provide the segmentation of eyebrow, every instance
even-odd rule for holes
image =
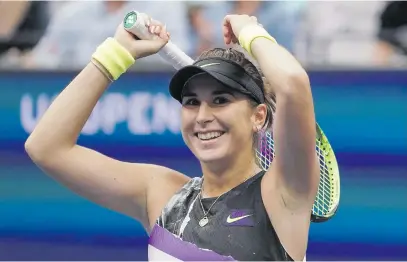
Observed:
[[[226,90],[216,90],[212,92],[212,95],[226,95],[224,94],[230,95],[234,97],[235,97],[235,94],[233,92]],[[197,95],[198,94],[188,91],[186,91],[183,95],[183,97],[196,97]]]

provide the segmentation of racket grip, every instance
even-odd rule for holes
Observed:
[[[126,30],[139,38],[143,40],[149,40],[153,39],[154,35],[149,32],[145,20],[148,17],[144,14],[140,13],[136,11],[131,11],[124,17],[123,25]],[[177,70],[185,66],[190,65],[194,62],[191,58],[175,45],[173,42],[169,41],[158,53],[161,58],[165,61],[171,65]]]

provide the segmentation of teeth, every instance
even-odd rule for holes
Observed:
[[[198,133],[197,135],[199,139],[204,140],[208,140],[216,138],[222,135],[222,133],[220,132],[210,132],[206,133]]]

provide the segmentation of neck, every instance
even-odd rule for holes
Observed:
[[[202,163],[201,164],[204,179],[203,182],[203,197],[217,197],[230,190],[237,186],[256,174],[261,170],[256,164],[252,157],[243,157],[228,161],[229,165],[225,165],[225,160],[219,161],[219,164],[211,163],[210,164]]]

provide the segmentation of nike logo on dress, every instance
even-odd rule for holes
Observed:
[[[229,223],[233,223],[240,220],[250,216],[252,216],[252,214],[248,214],[250,215],[238,216],[240,217],[231,218],[230,214],[227,218],[226,222]]]
[[[246,227],[253,227],[255,224],[255,213],[253,209],[232,209],[234,210],[230,210],[229,216],[224,219],[223,222],[224,226],[231,227],[231,226]]]

